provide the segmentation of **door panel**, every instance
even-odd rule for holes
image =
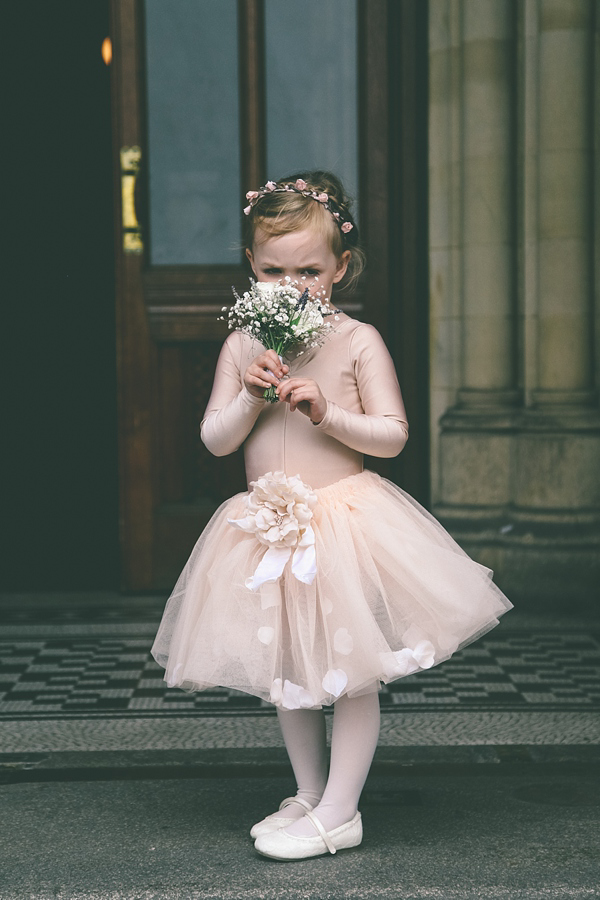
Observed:
[[[396,214],[395,198],[391,195],[389,61],[392,50],[388,28],[395,4],[386,0],[368,0],[344,0],[331,0],[329,13],[340,3],[347,13],[343,28],[324,30],[317,43],[328,62],[320,70],[314,61],[303,69],[301,90],[314,99],[298,104],[293,91],[294,73],[303,62],[302,43],[310,40],[305,27],[293,42],[294,54],[281,55],[281,32],[300,0],[266,1],[273,16],[266,27],[264,0],[112,0],[113,69],[112,74],[114,150],[116,166],[118,363],[119,367],[122,587],[131,590],[171,588],[198,535],[218,505],[245,485],[241,452],[220,460],[212,457],[199,441],[198,428],[211,388],[216,360],[227,329],[217,317],[231,298],[231,285],[243,290],[248,281],[240,239],[244,191],[265,183],[267,158],[275,168],[268,177],[280,177],[285,169],[331,166],[357,186],[361,225],[370,265],[357,290],[347,301],[335,300],[350,314],[379,327],[402,369],[401,343],[394,325],[398,293],[390,287],[406,278],[396,254],[390,252],[390,218]],[[401,462],[377,460],[369,466],[402,481]],[[284,116],[293,99],[290,125]],[[132,186],[135,181],[135,206],[132,210]]]
[[[239,264],[241,235],[239,211],[241,188],[239,120],[237,0],[207,0],[145,0],[144,9],[145,66],[149,187],[149,260],[151,265],[190,265]]]
[[[317,168],[331,169],[341,177],[351,196],[358,197],[358,39],[358,4],[344,0],[329,0],[323,3],[302,3],[302,15],[298,15],[298,0],[265,0],[265,76],[267,125],[266,134],[266,153],[269,177],[280,177],[298,170]],[[290,37],[295,50],[290,54]]]

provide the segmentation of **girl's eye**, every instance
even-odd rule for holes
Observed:
[[[315,269],[306,269],[301,271],[302,276],[303,275],[313,276],[317,276],[319,275],[319,271]]]
[[[272,267],[274,268],[268,268],[263,270],[265,274],[270,275],[274,275],[281,274],[281,269],[276,268]]]

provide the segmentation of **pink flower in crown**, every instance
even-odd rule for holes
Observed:
[[[316,198],[319,202],[323,203],[327,203],[328,199],[328,194],[324,192],[317,194]]]
[[[250,191],[246,193],[246,199],[251,201],[252,200],[256,199],[260,196],[258,191]]]
[[[343,233],[347,233],[351,231],[353,228],[353,224],[350,222],[344,222],[341,226],[341,230]]]
[[[274,191],[276,187],[276,183],[272,181],[268,181],[265,185],[265,190],[270,192]]]
[[[243,211],[245,215],[249,215],[250,214],[252,209],[252,205],[248,205],[250,206],[245,207]]]
[[[303,191],[307,189],[307,184],[304,180],[300,178],[296,180],[295,184],[295,188],[299,191]]]

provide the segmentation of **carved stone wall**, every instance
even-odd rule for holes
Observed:
[[[430,0],[430,212],[432,476],[434,511],[469,553],[495,570],[498,582],[515,598],[600,599],[600,414],[598,403],[600,340],[600,271],[597,234],[600,221],[600,133],[599,46],[600,6],[599,0]]]

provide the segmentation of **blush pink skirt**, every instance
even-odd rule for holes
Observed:
[[[317,572],[311,585],[297,580],[288,562],[279,580],[252,591],[245,583],[255,572],[266,548],[254,536],[227,523],[244,517],[246,493],[236,495],[219,508],[200,537],[170,596],[152,650],[154,658],[165,669],[166,683],[192,692],[219,686],[245,692],[286,709],[319,708],[346,694],[353,696],[377,690],[383,684],[436,665],[495,626],[512,604],[493,583],[491,571],[470,559],[434,517],[397,486],[367,470],[315,491],[318,499],[313,518]]]

